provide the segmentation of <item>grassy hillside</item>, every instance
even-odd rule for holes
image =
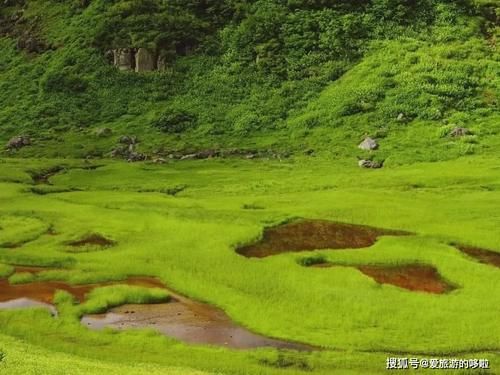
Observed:
[[[108,155],[120,135],[137,135],[141,141],[139,149],[148,154],[167,154],[174,150],[186,152],[197,149],[271,149],[279,153],[322,153],[330,157],[363,156],[355,147],[365,134],[378,138],[382,147],[375,157],[395,164],[446,159],[474,153],[496,152],[495,135],[500,129],[498,103],[500,68],[496,42],[498,35],[498,5],[497,1],[397,0],[289,0],[164,1],[154,0],[127,1],[123,0],[105,1],[8,0],[0,9],[0,139],[2,144],[14,135],[25,134],[32,136],[33,145],[18,152],[18,156],[80,157]],[[166,64],[161,72],[138,73],[120,71],[109,62],[109,50],[126,47],[155,49]],[[456,126],[469,127],[473,135],[452,140],[446,135]],[[109,136],[96,136],[96,129],[109,128],[113,131]]]

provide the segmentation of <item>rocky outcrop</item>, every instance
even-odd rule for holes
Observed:
[[[25,136],[17,136],[10,139],[6,146],[6,149],[11,150],[17,150],[23,148],[23,147],[31,145],[31,140],[29,137]]]
[[[358,146],[358,148],[363,150],[370,151],[378,149],[379,145],[378,145],[377,141],[369,137],[366,137]]]
[[[118,48],[107,52],[113,55],[112,61],[114,66],[123,71],[148,72],[159,70],[159,66],[164,71],[166,63],[165,60],[158,57],[156,52],[145,48]]]
[[[114,56],[113,64],[119,69],[123,71],[129,71],[135,69],[135,53],[133,49],[129,48],[121,48],[113,50],[113,58]]]
[[[136,149],[136,147],[139,142],[137,136],[130,136],[126,135],[119,138],[118,142],[119,144],[111,151],[110,156],[114,158],[121,158],[126,160],[129,162],[135,162],[144,161],[148,159],[148,155],[138,152]]]
[[[157,68],[157,58],[156,54],[148,49],[144,48],[139,48],[135,54],[135,72],[146,72],[155,71]]]

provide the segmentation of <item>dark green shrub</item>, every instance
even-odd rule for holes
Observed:
[[[72,72],[68,69],[63,69],[59,71],[50,71],[45,74],[41,81],[41,86],[43,91],[48,93],[52,92],[69,93],[82,93],[87,89],[88,85],[86,81],[80,76]]]
[[[176,134],[177,133],[181,133],[195,126],[197,121],[197,117],[193,114],[181,109],[169,109],[164,112],[155,120],[154,119],[153,125],[162,131],[166,133]]]

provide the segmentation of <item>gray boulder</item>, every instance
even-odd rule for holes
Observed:
[[[31,140],[29,137],[25,136],[17,136],[10,139],[6,146],[7,149],[12,150],[17,150],[23,148],[23,147],[31,145]]]
[[[369,137],[366,137],[357,147],[363,150],[369,151],[378,149],[379,145],[378,145],[377,141]]]
[[[134,145],[138,143],[138,139],[136,136],[132,136],[124,135],[126,136],[121,136],[119,140],[119,143],[127,145]]]

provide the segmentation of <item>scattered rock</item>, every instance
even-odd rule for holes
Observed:
[[[96,128],[95,134],[97,137],[102,138],[108,137],[112,135],[112,130],[109,128],[98,128],[97,130]]]
[[[383,162],[379,162],[370,160],[366,160],[362,159],[363,160],[359,160],[358,163],[359,167],[363,168],[372,169],[379,169],[383,167]]]
[[[138,138],[135,136],[130,136],[124,135],[126,136],[121,136],[119,140],[119,143],[127,145],[134,145],[138,143],[139,143]]]
[[[128,155],[127,161],[130,162],[137,162],[144,161],[148,159],[147,155],[139,152],[130,152]]]
[[[197,153],[196,156],[199,159],[206,159],[210,158],[217,157],[220,155],[220,152],[216,150],[205,150]]]
[[[180,160],[192,160],[197,158],[197,154],[195,153],[193,154],[187,154],[180,157]]]
[[[360,149],[369,151],[378,149],[379,145],[378,145],[377,141],[369,137],[366,137],[363,142],[361,142],[358,146]]]
[[[449,135],[456,138],[459,137],[461,137],[472,134],[470,130],[466,128],[460,127],[456,127],[451,131]]]
[[[157,164],[162,164],[166,163],[166,160],[164,158],[156,157],[152,159],[152,163]]]
[[[10,139],[6,146],[7,149],[12,150],[18,150],[26,146],[32,145],[31,144],[31,140],[29,137],[25,136],[17,136]]]
[[[128,155],[128,146],[126,145],[119,145],[113,149],[110,154],[111,157],[114,158],[120,157],[124,157]]]

